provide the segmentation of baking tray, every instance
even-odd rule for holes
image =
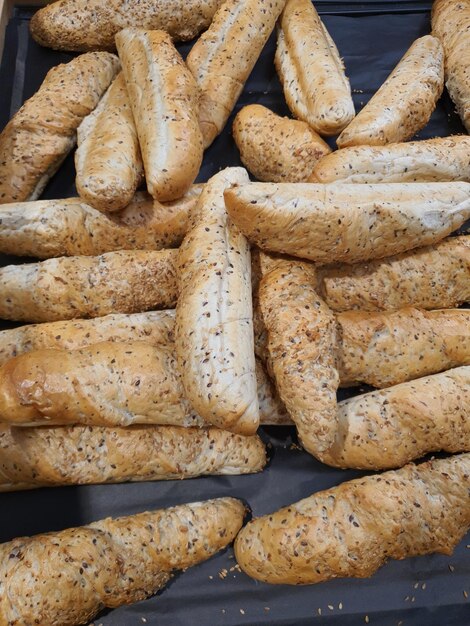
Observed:
[[[358,626],[365,623],[383,626],[468,626],[470,622],[470,604],[464,593],[470,594],[470,534],[460,543],[452,557],[434,555],[390,562],[369,580],[343,579],[308,587],[272,586],[254,581],[237,570],[231,549],[176,577],[165,589],[149,600],[101,614],[93,623],[97,626],[128,626],[144,624],[151,626],[189,626],[208,623],[224,626],[270,624],[278,626],[317,624],[333,626]],[[241,498],[249,504],[256,516],[268,513],[318,491],[366,473],[336,470],[321,464],[300,449],[293,428],[265,428],[260,432],[270,447],[270,463],[262,474],[237,477],[206,477],[193,480],[48,489],[0,495],[0,540],[80,525],[109,516],[125,515],[191,501],[229,495]],[[429,2],[320,2],[316,4],[344,59],[353,90],[356,109],[360,108],[380,85],[414,39],[429,32]],[[36,91],[48,69],[57,63],[70,60],[75,55],[39,48],[28,35],[28,22],[35,8],[17,7],[8,25],[0,74],[0,128],[24,101]],[[246,85],[235,112],[248,103],[262,103],[281,114],[288,113],[273,64],[275,40],[271,37]],[[230,133],[232,117],[225,130],[206,153],[199,180],[203,181],[222,167],[241,164]],[[418,134],[420,139],[464,132],[448,96],[444,95],[426,128]],[[73,157],[69,157],[44,192],[45,199],[75,195]],[[191,46],[186,44],[178,47],[185,55]],[[19,262],[3,256],[0,262]]]

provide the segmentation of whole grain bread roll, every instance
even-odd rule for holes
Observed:
[[[412,460],[430,452],[444,451],[449,452],[470,452],[470,365],[454,369],[351,398],[338,404],[337,428],[334,444],[322,456],[321,461],[336,467],[366,469],[383,469],[399,467]]]
[[[263,105],[254,104],[243,107],[235,118],[232,129],[235,142],[240,152],[240,158],[247,169],[257,178],[262,181],[273,182],[303,182],[308,180],[318,160],[331,152],[329,147],[314,130],[304,122],[278,116]]]
[[[180,244],[187,230],[189,210],[195,205],[204,185],[193,185],[181,199],[163,204],[153,199],[146,193],[137,193],[126,208],[117,213],[106,215],[86,204],[79,198],[16,203],[12,203],[0,206],[0,252],[5,254],[36,257],[46,259],[59,256],[96,255],[119,250],[131,250],[140,249],[155,250],[176,247]]]
[[[83,119],[95,108],[121,67],[117,56],[104,52],[98,52],[81,55],[69,62],[52,68],[48,73],[37,93],[27,100],[2,131],[0,135],[0,204],[36,199],[40,196],[48,181],[55,173],[76,142],[76,131]]]
[[[205,475],[237,475],[261,471],[266,461],[265,447],[259,437],[244,437],[213,428],[209,429],[147,426],[124,428],[114,428],[81,426],[59,427],[13,428],[3,424],[0,428],[0,492],[41,487],[65,485],[115,483],[129,481],[144,481],[182,479]]]
[[[166,32],[159,30],[153,31],[127,27],[116,35],[116,43],[122,64],[128,94],[139,139],[148,191],[156,199],[163,202],[178,199],[186,193],[198,174],[202,161],[203,154],[202,137],[198,122],[199,94],[195,80]]]
[[[176,324],[175,328],[176,354],[186,396],[193,407],[207,422],[224,429],[243,434],[254,434],[259,424],[259,410],[256,388],[251,289],[251,268],[249,244],[239,230],[229,219],[225,209],[223,192],[231,185],[245,183],[249,178],[244,168],[227,168],[214,176],[207,182],[196,206],[190,216],[190,228],[179,250],[178,271],[180,290],[176,310]]]
[[[174,570],[183,570],[207,559],[230,543],[242,526],[245,509],[241,502],[232,498],[219,498],[115,519],[109,518],[80,527],[57,532],[15,539],[0,546],[0,576],[4,593],[0,596],[0,621],[4,624],[46,624],[50,626],[71,626],[87,623],[104,607],[113,608],[145,599],[158,591],[170,580]]]
[[[467,1],[449,0],[434,0],[431,13],[432,34],[439,38],[444,48],[445,66],[445,80],[447,89],[456,107],[458,113],[466,129],[470,132],[470,78],[468,72],[470,61],[470,7]]]
[[[192,39],[208,27],[217,8],[221,4],[221,0],[58,0],[41,9],[35,13],[30,22],[30,30],[35,41],[44,46],[60,50],[81,51],[102,49],[107,50],[115,50],[115,35],[125,27],[140,27],[150,29],[165,29],[175,41],[184,41]]]
[[[317,163],[309,181],[321,183],[384,183],[470,181],[470,136],[461,136],[441,137],[427,140],[374,146],[362,145],[338,150],[324,157]]]
[[[436,460],[416,466],[411,464],[398,470],[356,479],[318,493],[269,515],[255,519],[243,528],[235,541],[235,553],[238,563],[245,573],[256,579],[275,584],[312,584],[340,577],[369,577],[389,559],[399,559],[437,552],[449,555],[470,528],[470,454],[463,454],[446,459]]]
[[[438,38],[427,35],[415,41],[381,87],[339,136],[336,142],[339,148],[365,144],[370,145],[380,145],[405,141],[409,139],[425,126],[429,120],[444,87],[444,51]]]
[[[470,217],[470,184],[460,182],[423,184],[417,183],[367,185],[326,185],[311,183],[246,183],[226,190],[224,195],[228,214],[248,239],[263,249],[308,259],[323,265],[340,261],[351,263],[388,256],[439,241],[461,225]]]
[[[115,79],[96,109],[84,119],[78,129],[77,138],[78,148],[75,154],[76,180],[77,191],[84,201],[96,209],[105,212],[118,211],[125,208],[131,201],[143,178],[143,167],[138,139],[123,73],[121,72]]]
[[[408,306],[426,309],[451,308],[470,301],[470,236],[449,237],[438,243],[384,259],[353,265],[340,265],[319,270],[317,288],[320,294],[334,311],[345,311],[353,309],[368,311],[378,311],[395,310]]]
[[[196,81],[201,93],[199,119],[205,149],[209,146],[224,127],[263,48],[266,43],[285,4],[285,0],[226,0],[217,11],[209,28],[197,41],[189,53],[186,62]]]
[[[310,0],[288,0],[281,16],[278,34],[275,64],[288,106],[295,117],[308,123],[316,132],[326,135],[335,135],[342,131],[354,117],[355,112],[349,82],[345,74],[343,63],[336,46]]]
[[[72,319],[78,317],[96,317],[114,313],[132,313],[161,308],[169,308],[175,306],[177,295],[176,265],[178,250],[146,251],[142,250],[111,252],[95,257],[76,256],[51,259],[37,263],[0,267],[0,318],[28,322],[45,322]]]
[[[342,386],[350,386],[361,382],[380,388],[389,387],[413,379],[418,378],[463,365],[470,365],[470,309],[458,309],[426,311],[410,307],[395,311],[375,312],[349,311],[338,314],[336,318],[339,325],[340,336],[339,359],[338,367]]]

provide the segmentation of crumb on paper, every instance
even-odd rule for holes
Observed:
[[[239,609],[240,613],[243,615],[245,615],[245,611],[243,609]]]

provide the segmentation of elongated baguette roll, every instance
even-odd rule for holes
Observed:
[[[68,63],[56,66],[49,71],[37,93],[24,103],[0,134],[0,204],[37,199],[41,194],[48,181],[55,173],[76,142],[76,131],[83,118],[93,110],[119,70],[120,64],[116,56],[105,52],[83,54]]]
[[[162,30],[148,31],[129,27],[116,35],[116,43],[123,68],[123,72],[137,130],[143,161],[148,192],[157,200],[166,201],[178,199],[186,193],[198,174],[203,155],[202,137],[198,122],[199,95],[196,82],[173,44],[169,35]]]
[[[331,152],[329,147],[314,130],[304,122],[281,117],[263,106],[255,104],[243,107],[236,116],[233,125],[233,134],[235,142],[240,152],[240,158],[249,171],[261,181],[276,182],[302,182],[308,180],[318,160]]]
[[[470,7],[466,1],[446,0],[434,0],[432,8],[431,22],[433,35],[439,38],[444,48],[445,64],[445,79],[447,89],[457,109],[459,115],[466,129],[470,133],[470,79],[468,73],[468,69],[470,62]]]
[[[259,307],[267,332],[268,366],[273,375],[279,394],[298,430],[300,440],[307,451],[321,458],[321,454],[330,447],[334,441],[336,428],[336,394],[339,384],[339,376],[336,368],[338,340],[336,322],[333,314],[315,292],[312,286],[312,278],[308,268],[296,261],[268,259],[259,288]]]
[[[95,257],[63,257],[30,264],[6,266],[0,269],[0,318],[20,321],[43,322],[72,319],[78,317],[96,317],[114,313],[132,313],[161,308],[169,308],[175,305],[177,296],[176,262],[178,250],[126,251],[112,252]]]
[[[363,144],[376,145],[405,141],[414,135],[426,125],[443,90],[444,82],[444,52],[440,41],[429,34],[415,41],[381,87],[345,129],[337,139],[337,145],[341,148]]]
[[[5,254],[35,257],[45,259],[59,256],[96,255],[119,250],[130,250],[141,249],[156,250],[179,246],[187,230],[189,210],[195,205],[204,185],[193,185],[181,199],[172,202],[161,204],[145,193],[137,193],[127,207],[118,213],[106,215],[86,204],[79,198],[18,203],[13,203],[0,206],[0,252]]]
[[[383,388],[462,365],[470,365],[470,309],[435,310],[429,312],[414,308],[405,308],[395,312],[388,312],[369,313],[361,311],[344,312],[337,315],[341,339],[339,365],[341,385],[346,386],[363,382],[373,386]]]
[[[334,445],[322,456],[322,461],[336,467],[367,469],[384,469],[398,467],[429,452],[443,451],[450,452],[470,452],[470,365],[454,369],[351,398],[338,404],[338,425]]]
[[[420,141],[391,144],[380,147],[363,145],[342,149],[324,157],[317,163],[310,178],[310,182],[327,183],[373,183],[424,182],[470,181],[470,136],[453,136]]]
[[[232,498],[220,498],[114,519],[109,518],[80,527],[53,533],[15,539],[0,546],[0,577],[4,591],[0,598],[0,622],[4,624],[46,624],[50,626],[72,626],[89,622],[104,607],[113,608],[145,599],[155,593],[169,581],[174,570],[183,570],[208,558],[229,544],[242,526],[245,509],[241,502]]]
[[[11,428],[6,425],[0,425],[0,492],[45,486],[112,483],[131,481],[165,480],[189,478],[204,475],[234,475],[258,472],[265,466],[266,454],[262,441],[257,437],[244,437],[213,428],[209,429],[147,426],[124,428],[113,428],[81,426],[29,428]]]
[[[318,493],[269,515],[254,520],[242,529],[235,543],[235,555],[240,566],[248,575],[266,582],[278,584],[312,584],[339,577],[369,577],[390,558],[398,559],[437,552],[449,555],[470,527],[470,453],[416,465],[410,464],[399,470],[357,479]]]
[[[470,236],[449,237],[436,244],[384,259],[356,265],[343,265],[319,270],[317,288],[329,306],[336,311],[345,311],[353,309],[368,311],[395,310],[408,306],[412,306],[426,309],[451,308],[470,301]]]
[[[199,121],[203,137],[204,148],[208,147],[222,130],[258,58],[274,27],[275,23],[285,4],[285,0],[226,0],[217,11],[209,29],[199,38],[187,57],[186,62],[201,91]]]
[[[263,249],[279,252],[311,260],[323,265],[339,261],[351,263],[387,256],[439,241],[461,225],[470,217],[470,184],[460,182],[423,184],[415,183],[368,185],[325,185],[310,183],[248,183],[226,190],[224,195],[228,214],[248,239]]]
[[[342,131],[351,121],[355,114],[349,82],[344,71],[344,66],[336,46],[317,13],[310,0],[288,0],[281,16],[275,60],[276,69],[283,87],[285,98],[290,109],[296,117],[308,123],[316,132],[326,135],[335,135]]]
[[[196,207],[190,214],[191,225],[179,251],[178,262],[180,289],[176,311],[175,341],[177,359],[186,395],[193,408],[208,422],[222,428],[243,434],[254,434],[259,424],[259,411],[256,389],[251,287],[251,268],[249,244],[236,226],[229,220],[225,209],[223,193],[230,185],[246,183],[248,176],[244,168],[228,168],[213,176],[206,184]]]
[[[102,49],[115,51],[115,35],[122,29],[128,27],[140,27],[150,29],[165,29],[175,41],[193,39],[198,33],[208,27],[221,0],[59,0],[37,11],[30,21],[30,30],[33,37],[40,45],[60,50],[80,51]]]
[[[131,201],[143,177],[143,167],[138,139],[124,78],[122,71],[114,81],[96,109],[82,121],[77,134],[78,148],[75,154],[76,180],[77,191],[86,202],[98,210],[106,212],[118,211],[126,207]]]

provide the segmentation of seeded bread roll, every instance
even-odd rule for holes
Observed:
[[[78,148],[75,154],[76,180],[77,191],[84,201],[96,209],[105,212],[118,211],[125,208],[131,201],[143,178],[143,167],[138,139],[124,78],[122,71],[115,79],[96,109],[82,121],[77,134]]]
[[[340,577],[369,577],[390,558],[399,559],[438,552],[450,555],[470,527],[470,453],[417,465],[408,465],[399,470],[357,479],[318,493],[269,515],[251,521],[239,534],[235,543],[235,555],[240,566],[249,576],[265,582],[280,584],[312,584]]]
[[[220,498],[114,519],[109,518],[80,527],[53,533],[15,539],[0,546],[0,576],[4,593],[0,597],[0,621],[4,624],[46,624],[50,626],[72,626],[89,622],[104,607],[113,608],[142,600],[157,592],[169,581],[174,570],[183,570],[208,558],[229,544],[242,526],[245,509],[241,502],[232,498]]]
[[[433,35],[439,38],[444,48],[445,60],[445,79],[447,89],[456,107],[458,113],[466,129],[470,133],[470,78],[468,72],[468,68],[470,64],[470,7],[467,1],[445,0],[436,0],[433,2],[431,19]]]
[[[187,192],[199,172],[203,155],[202,137],[198,122],[199,94],[196,82],[173,44],[169,35],[161,30],[153,31],[127,27],[116,35],[116,43],[122,64],[126,85],[140,144],[147,186],[150,195],[161,202],[178,199]]]
[[[280,117],[265,107],[256,104],[243,107],[236,116],[233,125],[233,134],[235,142],[240,152],[240,157],[243,163],[252,174],[261,181],[276,182],[298,182],[307,181],[319,159],[331,152],[329,146],[323,141],[319,135],[304,122]]]
[[[281,16],[278,34],[275,63],[287,103],[294,116],[308,123],[316,132],[326,135],[335,135],[342,131],[353,118],[355,113],[349,82],[344,71],[344,66],[336,46],[317,13],[310,0],[288,0]]]
[[[217,7],[221,4],[221,0],[58,0],[37,11],[30,21],[30,30],[33,37],[40,45],[60,50],[78,51],[103,49],[108,50],[115,50],[115,35],[122,29],[128,27],[140,27],[150,29],[164,29],[177,41],[191,40],[209,25]]]
[[[444,53],[441,43],[437,38],[427,35],[416,40],[380,88],[336,140],[339,148],[365,144],[370,145],[380,145],[405,141],[413,136],[426,125],[443,90],[444,82]]]
[[[63,257],[30,264],[6,266],[0,269],[0,318],[28,322],[44,322],[71,319],[78,317],[96,317],[114,313],[131,313],[161,308],[169,308],[175,306],[177,295],[177,285],[176,270],[177,250],[145,251],[128,251],[112,252],[96,257]]]
[[[96,106],[120,68],[120,63],[116,56],[105,52],[83,54],[68,63],[56,66],[49,71],[37,93],[24,103],[0,134],[0,204],[36,199],[40,196],[48,181],[55,173],[76,142],[76,131],[82,121]]]
[[[414,308],[405,308],[395,312],[368,313],[363,311],[348,311],[337,315],[341,340],[339,354],[339,373],[342,387],[362,382],[381,388],[390,386],[462,365],[470,365],[470,309],[460,309],[425,311]]]
[[[201,91],[199,121],[203,137],[204,148],[208,147],[223,129],[263,48],[268,39],[283,8],[286,0],[226,0],[217,11],[209,28],[197,41],[191,50],[186,60],[187,65],[194,76]]]
[[[415,183],[368,185],[326,185],[310,183],[246,183],[226,190],[224,195],[228,214],[248,239],[263,249],[308,259],[323,265],[340,261],[351,263],[387,256],[439,241],[470,218],[470,184],[460,182],[423,184]]]
[[[137,193],[127,207],[118,213],[106,215],[96,210],[78,198],[18,203],[13,203],[0,206],[0,252],[5,254],[35,257],[45,259],[59,256],[96,255],[119,250],[130,250],[141,249],[156,250],[179,246],[187,230],[189,210],[195,205],[204,185],[193,185],[187,193],[179,200],[162,204],[155,200],[145,193]]]
[[[237,227],[229,220],[225,209],[223,192],[231,185],[245,183],[249,178],[244,168],[226,168],[211,178],[205,186],[197,205],[190,215],[190,228],[179,250],[178,269],[180,290],[176,310],[176,355],[185,393],[192,406],[207,422],[227,430],[247,435],[255,433],[259,422],[259,410],[256,387],[252,312],[250,251],[248,243]]]
[[[436,244],[384,259],[355,265],[341,265],[329,268],[323,268],[319,271],[317,287],[320,294],[334,311],[345,311],[353,309],[368,311],[395,310],[408,306],[412,306],[426,309],[451,308],[470,301],[470,237],[468,236],[451,237]]]
[[[205,475],[234,475],[258,472],[264,467],[266,460],[265,446],[258,437],[244,437],[213,428],[209,429],[147,426],[124,428],[91,427],[87,426],[20,428],[11,428],[6,425],[0,425],[0,492],[48,486],[113,483],[129,481],[141,481],[181,479]]]
[[[310,178],[310,182],[327,183],[374,183],[423,182],[470,181],[470,136],[453,136],[420,141],[391,144],[381,147],[362,145],[338,150],[320,160],[316,165]]]

